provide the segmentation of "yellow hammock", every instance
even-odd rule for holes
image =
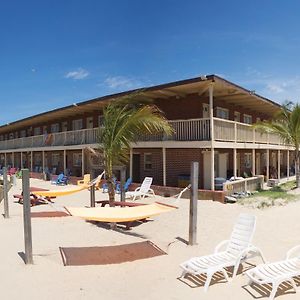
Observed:
[[[93,207],[89,208],[81,207],[65,207],[68,212],[73,216],[79,217],[88,220],[92,221],[109,222],[129,222],[143,219],[157,215],[166,212],[172,211],[178,207],[166,205],[159,203],[154,203],[145,205],[130,207]]]
[[[90,186],[86,185],[82,185],[72,188],[58,190],[40,191],[31,191],[31,193],[39,196],[50,197],[54,197],[67,195],[75,193],[88,188]]]

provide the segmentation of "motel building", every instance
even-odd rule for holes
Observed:
[[[155,185],[176,187],[185,185],[189,179],[191,161],[199,161],[199,189],[215,190],[215,178],[245,177],[255,182],[256,175],[264,175],[264,180],[288,178],[294,174],[293,148],[284,144],[276,135],[261,132],[250,125],[260,120],[268,120],[281,108],[279,104],[215,75],[209,75],[141,89],[144,98],[149,98],[161,109],[176,132],[171,136],[158,135],[150,136],[142,136],[137,143],[133,144],[130,153],[130,162],[127,168],[127,177],[131,176],[134,182],[140,183],[146,176],[151,176]],[[75,177],[82,177],[84,173],[100,174],[99,164],[85,148],[98,146],[97,132],[103,121],[102,110],[106,104],[132,92],[130,91],[85,101],[29,117],[0,127],[0,166],[20,168],[30,168],[33,177],[48,172],[53,174],[68,173]]]

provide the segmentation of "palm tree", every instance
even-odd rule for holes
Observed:
[[[299,150],[300,142],[300,104],[294,104],[290,102],[284,105],[280,111],[275,115],[271,121],[257,122],[253,127],[261,129],[264,131],[276,134],[280,137],[285,144],[289,145],[293,145],[295,149],[294,152],[295,165],[296,183],[297,187],[300,187],[300,175],[299,171],[300,161],[300,154]]]
[[[105,107],[103,111],[103,127],[100,128],[98,137],[99,147],[107,180],[109,196],[109,202],[110,206],[114,206],[115,194],[115,190],[113,176],[113,167],[116,166],[125,165],[129,160],[129,153],[131,144],[136,142],[141,135],[162,133],[168,135],[172,133],[173,131],[167,120],[156,106],[151,104],[142,104],[130,103],[130,98],[124,100],[112,102]]]

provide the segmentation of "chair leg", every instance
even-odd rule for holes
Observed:
[[[289,281],[291,284],[295,292],[297,292],[297,287],[295,282],[293,278],[292,277]]]
[[[221,269],[223,270],[220,272],[222,272],[224,276],[228,283],[230,281],[227,273],[225,269]]]
[[[213,275],[212,273],[207,273],[207,277],[204,287],[204,291],[207,292]]]
[[[240,263],[241,260],[239,259],[236,263],[234,267],[232,278],[232,279],[236,277],[239,267]]]
[[[269,297],[269,300],[273,300],[276,294],[279,284],[277,283],[273,283],[272,286],[272,290]]]

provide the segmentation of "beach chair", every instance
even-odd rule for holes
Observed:
[[[230,267],[234,267],[233,271],[232,278],[236,276],[240,263],[248,258],[248,254],[260,255],[264,263],[265,261],[264,257],[260,249],[252,245],[251,243],[255,229],[256,221],[255,216],[247,214],[240,214],[237,221],[234,226],[230,239],[222,242],[215,248],[214,254],[198,257],[194,257],[179,265],[183,270],[181,277],[183,277],[187,274],[198,275],[203,274],[207,275],[204,287],[204,290],[207,291],[209,287],[212,278],[215,273],[220,272],[222,273],[227,281],[229,280],[226,268]],[[225,250],[221,251],[224,246]]]
[[[89,184],[89,183],[91,180],[91,175],[89,174],[84,174],[83,180],[79,180],[77,181],[77,185],[85,185]]]
[[[130,184],[131,186],[132,181],[133,180],[129,177],[125,183],[124,186],[124,191],[127,192],[129,188]],[[121,193],[121,185],[119,182],[116,186],[116,193],[119,194]]]
[[[284,282],[290,282],[293,288],[297,293],[295,281],[294,281],[293,277],[300,276],[300,244],[299,246],[294,247],[287,252],[286,259],[278,262],[262,264],[252,269],[247,271],[246,274],[249,278],[249,286],[254,282],[260,285],[267,284],[272,284],[272,289],[269,298],[270,300],[274,299],[278,288],[280,284]],[[298,253],[298,255],[294,254]]]
[[[134,201],[135,200],[138,198],[143,199],[147,196],[151,195],[155,196],[155,195],[154,191],[150,188],[152,183],[153,179],[152,177],[145,177],[140,187],[136,188],[135,191],[130,191],[125,194],[127,198],[128,197],[133,198],[132,200]]]
[[[58,175],[56,179],[51,181],[51,184],[62,185],[67,185],[68,181],[68,177],[66,176],[62,173]]]

